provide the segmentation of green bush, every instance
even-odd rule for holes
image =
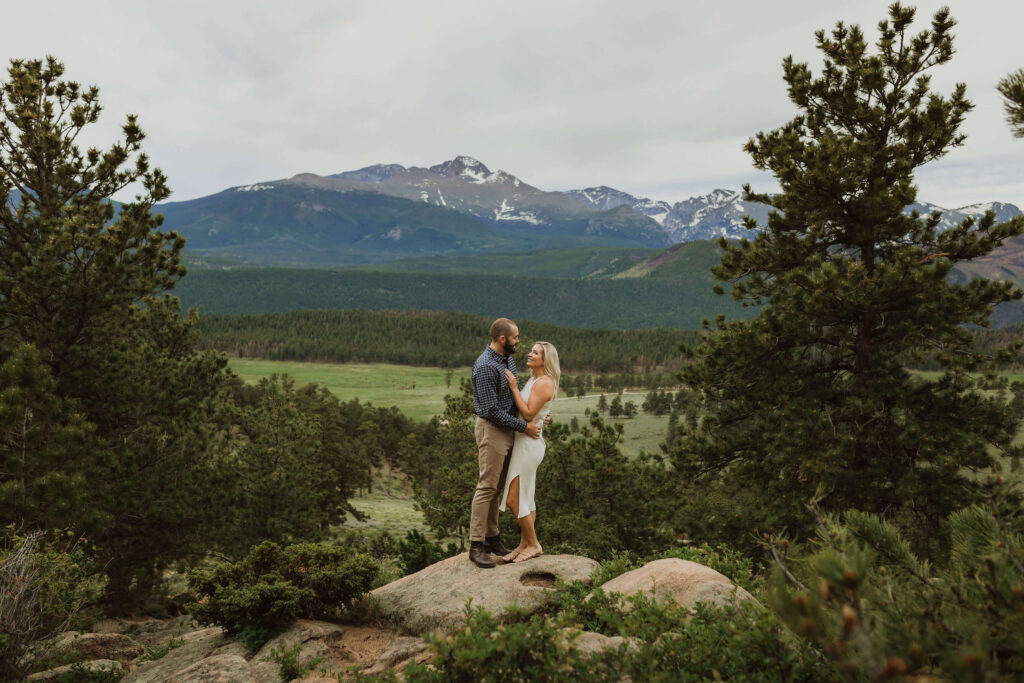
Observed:
[[[295,679],[301,679],[318,665],[322,658],[317,656],[306,666],[299,666],[299,657],[302,647],[302,643],[295,643],[292,647],[287,647],[280,645],[273,647],[269,655],[261,661],[277,663],[279,667],[279,677],[281,681],[286,683]]]
[[[684,681],[839,681],[835,671],[820,662],[818,653],[808,645],[796,642],[769,612],[755,606],[716,608],[700,605],[692,612],[671,603],[656,603],[643,595],[630,599],[631,610],[622,610],[622,601],[597,591],[590,600],[576,600],[577,610],[569,609],[552,617],[539,616],[504,624],[482,609],[467,608],[467,627],[450,634],[424,636],[435,658],[427,665],[412,664],[403,671],[407,681],[578,681],[661,680]],[[573,641],[581,629],[626,637],[626,642],[594,656],[578,651]]]
[[[399,554],[406,574],[414,573],[455,554],[457,549],[454,544],[449,543],[447,548],[442,548],[440,544],[430,540],[416,529],[408,531],[405,538],[398,543]]]
[[[86,608],[95,603],[103,593],[106,579],[94,573],[92,564],[81,545],[73,536],[51,541],[41,531],[25,535],[11,535],[0,549],[0,680],[18,680],[34,661],[46,656],[44,642],[75,626]]]
[[[209,567],[189,569],[189,584],[201,599],[189,607],[199,623],[220,625],[230,633],[238,635],[250,646],[263,642],[277,630],[300,617],[330,617],[351,604],[369,589],[377,573],[377,563],[370,556],[360,553],[354,554],[339,546],[323,543],[300,543],[282,548],[269,541],[254,547],[246,558],[234,564],[216,563]]]

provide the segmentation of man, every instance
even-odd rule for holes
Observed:
[[[506,367],[518,378],[515,362],[512,355],[519,341],[519,332],[516,324],[506,318],[497,318],[490,327],[491,342],[475,363],[472,372],[473,399],[476,416],[475,435],[478,451],[479,477],[472,504],[470,528],[470,560],[480,568],[493,568],[495,563],[488,553],[501,556],[510,552],[501,542],[498,530],[498,515],[499,499],[508,465],[508,456],[512,449],[515,431],[523,432],[532,438],[540,438],[541,426],[535,423],[528,423],[519,417],[510,388],[504,374]]]

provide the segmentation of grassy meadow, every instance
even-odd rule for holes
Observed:
[[[315,383],[325,386],[343,402],[354,398],[379,406],[396,406],[407,416],[416,420],[425,420],[444,411],[444,395],[458,391],[460,378],[470,378],[470,367],[455,369],[450,378],[450,388],[446,380],[447,371],[441,368],[380,364],[346,364],[260,360],[231,358],[229,364],[231,370],[246,382],[253,383],[274,374],[291,376],[300,385]]]

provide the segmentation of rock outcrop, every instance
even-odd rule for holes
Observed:
[[[514,606],[528,612],[535,612],[545,605],[557,579],[565,581],[589,580],[599,563],[584,557],[569,555],[545,555],[520,563],[500,563],[492,569],[480,569],[470,562],[467,552],[445,560],[372,591],[382,618],[407,633],[421,634],[437,628],[456,627],[464,622],[466,602],[471,599],[473,607],[481,607],[500,617]]]
[[[692,609],[698,602],[721,606],[756,600],[747,591],[733,584],[727,577],[708,567],[694,562],[675,558],[668,558],[651,562],[637,569],[623,574],[601,585],[605,593],[617,593],[627,596],[639,593],[650,593],[656,601],[670,596],[679,606]],[[625,603],[622,608],[628,611],[632,605]]]
[[[76,631],[67,631],[54,644],[51,656],[66,661],[114,660],[122,661],[131,660],[145,653],[145,647],[128,636],[118,633],[80,633]]]
[[[109,672],[113,674],[122,671],[124,665],[119,661],[104,659],[99,659],[66,665],[29,675],[27,681],[69,680],[72,675],[87,672]]]
[[[253,653],[218,627],[202,628],[186,617],[169,620],[144,619],[107,620],[96,625],[96,633],[67,633],[53,645],[64,661],[79,661],[75,666],[92,670],[127,670],[124,683],[275,683],[280,680],[282,659],[294,657],[294,670],[306,672],[305,682],[337,680],[339,674],[353,667],[369,675],[402,669],[411,662],[428,662],[431,653],[420,635],[438,628],[456,628],[464,623],[466,601],[499,617],[514,609],[531,613],[543,610],[557,581],[590,580],[599,564],[585,557],[548,554],[522,563],[501,563],[493,569],[478,569],[463,553],[372,591],[379,622],[369,625],[342,624],[315,620],[299,620]],[[657,601],[670,597],[678,604],[689,609],[699,602],[723,605],[755,600],[746,591],[733,585],[725,576],[703,565],[679,559],[663,559],[617,577],[601,586],[605,592],[627,595],[649,592]],[[642,645],[641,641],[566,628],[560,636],[560,647],[589,656],[616,650],[635,652]],[[31,680],[43,681],[73,674],[71,666],[33,674]]]

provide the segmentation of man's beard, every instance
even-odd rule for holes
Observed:
[[[506,341],[504,344],[504,349],[507,355],[511,355],[514,351],[518,343],[510,343]]]

